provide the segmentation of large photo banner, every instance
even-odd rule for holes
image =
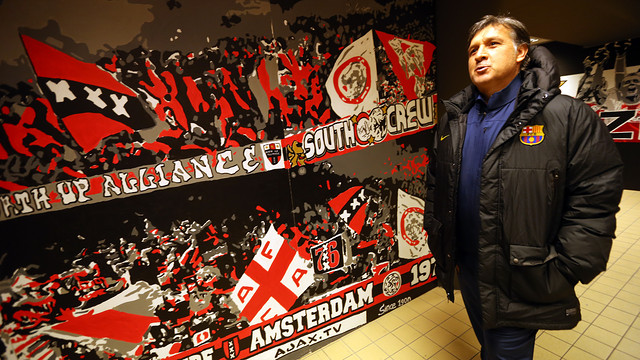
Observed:
[[[0,3],[3,48],[0,71],[0,356],[9,359],[294,359],[306,353],[313,345],[335,338],[405,304],[436,286],[434,265],[422,224],[428,148],[436,121],[434,11],[433,0],[333,2],[319,9],[313,1],[108,1],[11,0]]]
[[[561,89],[563,93],[581,99],[595,111],[607,125],[614,141],[628,143],[640,143],[640,38],[621,40],[595,48],[583,61],[584,73],[563,76]]]

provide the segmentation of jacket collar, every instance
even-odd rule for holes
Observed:
[[[476,97],[476,101],[482,102],[486,104],[486,109],[491,110],[499,108],[510,102],[516,98],[519,92],[520,88],[522,84],[522,79],[519,73],[512,81],[511,81],[507,87],[497,92],[490,97],[488,102],[485,103],[482,95],[478,94]]]

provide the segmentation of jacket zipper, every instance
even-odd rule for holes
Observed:
[[[455,161],[453,165],[455,174],[455,181],[453,189],[453,199],[450,217],[454,225],[457,212],[458,191],[457,190],[459,182],[461,160],[462,154],[462,148],[464,141],[464,137],[466,133],[466,125],[464,131],[460,125],[460,121],[456,121],[456,127],[457,133],[462,136],[457,136],[458,140],[457,148],[453,149],[455,152]],[[457,237],[455,237],[455,242],[447,255],[450,266],[449,277],[446,289],[448,300],[454,302],[454,296],[453,292],[455,284],[456,259],[455,250],[457,247]],[[464,116],[458,106],[451,102],[446,101],[444,103],[446,108],[452,110],[450,113],[455,116],[450,118],[460,119],[461,116]],[[448,123],[449,129],[451,132],[451,122]],[[455,225],[453,230],[455,233]],[[452,131],[452,138],[454,135]]]

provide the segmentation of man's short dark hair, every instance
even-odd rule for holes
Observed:
[[[502,25],[511,30],[511,36],[517,47],[525,43],[530,49],[530,35],[525,25],[518,20],[512,17],[500,15],[485,15],[477,22],[470,27],[468,35],[467,47],[470,45],[471,41],[476,34],[488,26]],[[529,61],[528,54],[522,64],[522,68],[525,68]]]

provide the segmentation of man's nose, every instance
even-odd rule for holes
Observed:
[[[475,60],[478,61],[482,60],[482,59],[486,58],[486,54],[485,50],[486,50],[484,46],[480,46],[474,55]]]

